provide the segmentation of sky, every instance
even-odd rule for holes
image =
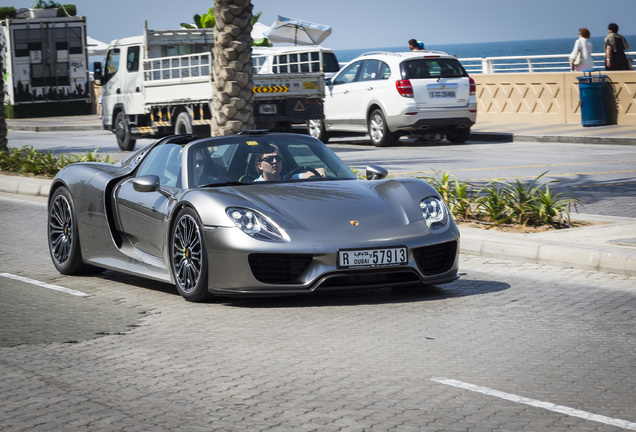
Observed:
[[[609,3],[596,0],[353,0],[252,0],[254,13],[263,12],[259,22],[270,26],[279,15],[332,26],[332,33],[322,45],[337,50],[406,46],[408,40],[414,38],[430,45],[541,39],[576,37],[580,27],[587,27],[594,36],[606,35],[609,22],[617,22],[623,35],[636,35],[636,0],[615,0]],[[78,15],[87,16],[88,36],[107,43],[114,39],[142,34],[144,19],[151,29],[177,29],[183,21],[191,24],[193,15],[205,13],[214,5],[214,0],[183,0],[179,1],[159,0],[63,0],[59,3],[71,3],[77,6]],[[32,6],[33,0],[7,0],[4,4],[19,8]],[[636,48],[636,42],[627,40]]]

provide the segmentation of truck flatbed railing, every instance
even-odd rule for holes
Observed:
[[[151,30],[147,29],[147,23],[144,22],[146,42],[147,46],[154,45],[185,44],[213,44],[214,40],[213,29],[206,28],[200,29],[189,29],[159,30]]]
[[[299,73],[322,72],[323,58],[323,54],[322,50],[310,51],[306,49],[300,48],[296,51],[292,50],[263,52],[255,51],[251,54],[254,67],[254,74],[276,74]]]

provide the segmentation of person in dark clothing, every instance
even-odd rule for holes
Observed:
[[[631,70],[632,68],[625,53],[625,51],[629,50],[629,45],[623,36],[618,33],[619,28],[618,25],[614,23],[610,23],[608,27],[608,34],[604,40],[605,50],[605,62],[606,70]]]

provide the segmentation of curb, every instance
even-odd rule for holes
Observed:
[[[514,142],[552,142],[565,143],[588,144],[635,145],[636,145],[636,138],[606,137],[563,135],[540,135],[524,134],[508,133],[486,132],[471,132],[469,139],[476,141]]]
[[[10,193],[12,194],[48,197],[49,190],[52,183],[52,179],[47,179],[34,177],[30,177],[7,175],[0,175],[0,192]]]
[[[103,127],[90,125],[82,126],[37,126],[15,125],[9,125],[8,128],[9,131],[20,131],[43,132],[52,132],[75,131],[99,131],[104,130]]]
[[[636,254],[623,253],[619,251],[611,252],[594,249],[547,243],[540,243],[516,239],[507,241],[482,239],[482,235],[471,235],[471,228],[459,228],[462,234],[460,252],[483,257],[499,258],[550,265],[561,267],[566,267],[636,276]]]

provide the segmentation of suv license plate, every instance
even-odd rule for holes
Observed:
[[[433,91],[429,91],[429,94],[430,98],[456,98],[456,92],[454,91],[442,90],[437,90]]]
[[[408,255],[406,247],[401,246],[397,247],[370,249],[338,250],[338,268],[363,268],[384,267],[408,264]]]
[[[262,114],[269,115],[273,114],[277,114],[277,108],[276,104],[260,104],[259,107],[259,113]]]

